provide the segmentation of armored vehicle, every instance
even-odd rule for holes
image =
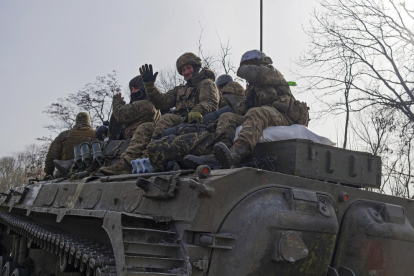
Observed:
[[[46,181],[37,181],[1,192],[0,203],[1,245],[2,255],[0,259],[1,275],[81,275],[192,276],[257,276],[276,275],[361,276],[412,275],[414,270],[414,230],[409,221],[414,221],[414,201],[369,191],[379,187],[381,180],[381,159],[370,154],[340,149],[303,140],[288,140],[258,144],[251,160],[247,160],[242,167],[225,170],[211,170],[206,166],[200,166],[196,171],[175,167],[174,171],[113,176],[87,176],[77,175],[79,179],[53,179]],[[103,148],[104,156],[116,160],[129,141],[113,141]]]

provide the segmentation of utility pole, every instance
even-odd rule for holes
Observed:
[[[263,0],[260,0],[260,51],[263,51]]]

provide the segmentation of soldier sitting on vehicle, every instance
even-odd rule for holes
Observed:
[[[159,91],[154,85],[158,73],[153,73],[152,65],[144,65],[140,70],[148,98],[153,103],[155,107],[161,110],[168,110],[175,107],[175,112],[163,115],[156,123],[142,123],[135,131],[130,144],[126,151],[122,154],[119,162],[112,166],[106,167],[101,167],[100,172],[107,174],[121,174],[130,173],[132,169],[131,161],[138,158],[146,157],[146,150],[147,146],[153,137],[160,137],[164,130],[180,124],[187,118],[187,122],[203,122],[203,116],[218,109],[219,99],[219,94],[216,85],[214,84],[215,76],[213,72],[207,68],[201,68],[202,63],[200,58],[192,53],[185,53],[177,59],[176,66],[179,74],[183,76],[187,83],[184,85],[180,85],[164,94]]]
[[[216,144],[213,149],[214,155],[224,169],[239,165],[242,159],[250,155],[253,151],[259,139],[263,134],[263,130],[269,126],[286,126],[294,124],[302,124],[307,126],[308,122],[308,109],[306,104],[295,100],[291,92],[288,84],[281,73],[271,65],[273,60],[262,52],[257,50],[247,51],[242,57],[237,75],[247,81],[249,85],[246,93],[246,97],[239,109],[239,113],[244,116],[241,130],[236,141],[230,148],[226,144],[221,142]]]
[[[139,125],[146,122],[156,122],[161,116],[160,111],[148,100],[144,85],[141,76],[139,75],[129,82],[130,96],[130,103],[126,104],[120,92],[113,96],[112,109],[113,107],[113,116],[115,120],[111,119],[111,125],[115,123],[122,124],[122,133],[118,133],[118,139],[124,139],[131,138]]]
[[[50,146],[47,155],[46,155],[44,172],[49,176],[53,175],[55,167],[55,162],[60,168],[62,174],[69,172],[70,167],[73,162],[67,162],[68,164],[61,162],[57,162],[57,160],[69,160],[74,159],[74,146],[80,144],[84,142],[90,142],[97,139],[95,137],[95,132],[92,128],[89,114],[86,112],[81,112],[77,114],[75,124],[72,129],[61,132],[53,141]]]
[[[219,119],[215,122],[206,123],[206,126],[200,125],[189,124],[178,129],[177,134],[163,137],[150,143],[147,148],[150,161],[155,170],[162,171],[168,169],[171,161],[182,162],[184,157],[187,155],[185,162],[187,166],[193,167],[196,164],[207,164],[215,168],[220,166],[212,154],[212,147],[217,143],[221,141],[231,146],[233,142],[236,127],[242,124],[242,116],[236,114],[232,112],[228,112],[220,115]],[[221,94],[220,107],[230,106],[232,110],[237,110],[244,97],[244,89],[238,82],[234,82],[230,75],[222,75],[217,78],[216,83]]]

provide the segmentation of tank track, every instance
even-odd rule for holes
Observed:
[[[84,273],[88,276],[97,275],[107,275],[116,273],[114,253],[112,248],[104,244],[82,237],[68,233],[60,229],[47,225],[41,225],[14,214],[0,212],[0,222],[7,226],[8,235],[13,232],[27,239],[28,249],[36,247],[46,250],[59,256],[60,258],[60,268],[62,272],[71,271],[79,271]]]

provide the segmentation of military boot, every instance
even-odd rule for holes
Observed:
[[[197,156],[193,155],[189,155],[185,156],[184,161],[185,165],[189,168],[196,170],[198,166],[203,165],[208,165],[209,167],[213,169],[217,169],[222,168],[220,164],[214,156],[213,154],[209,154],[207,155]]]
[[[215,145],[213,149],[213,152],[215,157],[219,162],[224,169],[228,169],[233,166],[237,166],[241,161],[241,160],[247,156],[251,153],[250,146],[251,145],[241,142],[238,143],[236,140],[236,142],[229,150],[228,148],[224,143],[220,142]]]
[[[122,159],[120,159],[117,163],[111,166],[101,167],[99,171],[100,172],[106,175],[114,175],[127,174],[131,174],[132,172],[132,165],[127,162],[126,160]]]

